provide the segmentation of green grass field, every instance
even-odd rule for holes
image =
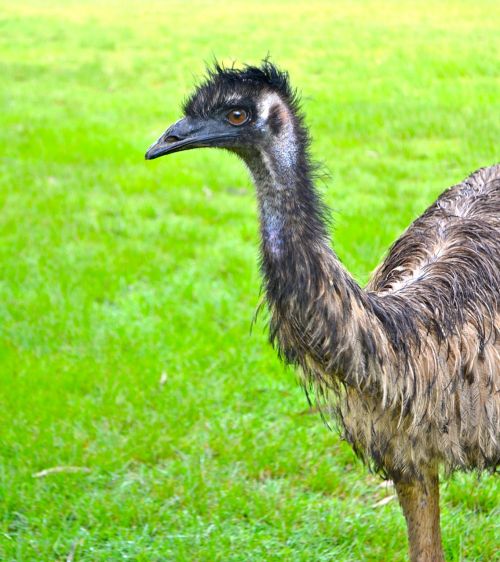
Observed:
[[[176,1],[52,2],[31,0],[16,3],[0,2],[0,378],[0,559],[7,561],[213,561],[401,561],[406,559],[405,525],[392,491],[366,472],[350,450],[309,408],[292,370],[284,369],[267,343],[263,317],[250,334],[251,320],[259,299],[258,232],[253,189],[242,165],[228,154],[215,151],[196,151],[145,163],[144,150],[179,114],[181,101],[214,55],[226,62],[257,62],[267,54],[288,71],[301,91],[314,139],[314,152],[331,173],[322,190],[334,210],[336,251],[358,281],[364,283],[390,243],[442,190],[476,169],[499,160],[500,118],[500,5],[495,1],[375,2],[186,2]],[[446,555],[449,561],[499,560],[499,486],[492,476],[456,475],[442,485],[442,520]],[[86,470],[33,475],[56,466],[76,466]]]

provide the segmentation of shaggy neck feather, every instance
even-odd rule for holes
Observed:
[[[307,374],[318,369],[339,374],[345,380],[359,381],[366,374],[373,338],[367,331],[369,323],[366,317],[366,296],[347,273],[331,248],[323,213],[323,205],[313,185],[307,151],[307,141],[300,142],[300,134],[295,137],[288,135],[277,140],[269,150],[255,152],[245,158],[256,185],[260,213],[262,266],[266,295],[271,314],[271,338],[287,361],[300,364]]]

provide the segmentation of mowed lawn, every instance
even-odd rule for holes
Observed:
[[[301,92],[314,139],[314,153],[329,173],[321,188],[335,215],[333,238],[340,257],[360,283],[364,283],[394,238],[445,189],[477,168],[500,161],[500,8],[494,1],[376,2],[187,2],[175,1],[53,2],[29,0],[0,6],[0,559],[7,561],[213,561],[403,561],[406,557],[405,525],[392,489],[367,472],[349,449],[309,406],[292,369],[284,369],[267,343],[265,315],[249,330],[259,300],[258,229],[253,189],[242,164],[225,152],[195,151],[145,163],[144,151],[179,114],[181,102],[214,55],[226,63],[257,62],[268,54],[289,72]],[[458,474],[442,485],[442,521],[447,561],[499,560],[499,483],[494,477]],[[56,467],[79,467],[73,471],[38,473]]]

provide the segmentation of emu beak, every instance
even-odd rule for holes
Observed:
[[[178,121],[168,128],[154,144],[150,146],[145,155],[146,160],[151,160],[161,156],[185,150],[204,147],[225,146],[228,144],[223,142],[234,138],[235,134],[228,131],[224,123],[220,123],[216,121],[210,120],[195,119],[190,117],[186,117]]]

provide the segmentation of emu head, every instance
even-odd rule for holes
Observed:
[[[301,130],[297,98],[290,86],[287,73],[279,70],[266,59],[260,67],[246,66],[241,69],[225,68],[218,65],[208,71],[207,77],[187,100],[184,105],[184,116],[166,130],[156,142],[150,147],[145,155],[146,159],[154,159],[164,155],[195,148],[214,147],[227,149],[248,160],[257,152],[262,153],[271,152],[288,140],[287,145],[291,150],[293,133]]]

